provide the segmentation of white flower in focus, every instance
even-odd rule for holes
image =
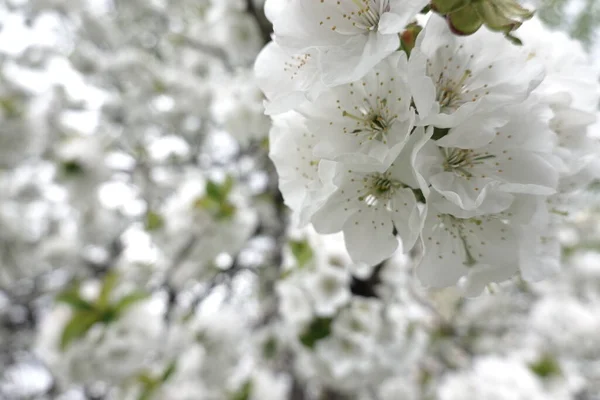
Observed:
[[[289,0],[283,5],[274,5],[282,0],[267,0],[265,6],[267,13],[272,20],[275,34],[275,41],[292,53],[298,53],[315,47],[321,53],[319,62],[323,81],[328,87],[358,80],[383,59],[397,50],[400,46],[399,34],[411,20],[429,2],[422,0]]]
[[[306,117],[306,125],[309,131],[319,136],[320,142],[315,148],[315,155],[336,161],[356,163],[361,163],[359,156],[364,155],[383,161],[390,151],[399,151],[408,139],[414,120],[414,111],[410,108],[411,100],[406,77],[407,62],[405,53],[396,53],[380,63],[361,80],[331,89],[323,93],[313,102],[304,104],[298,111]]]
[[[484,206],[487,212],[499,212],[511,205],[513,197],[507,193],[521,193],[543,195],[549,195],[554,193],[558,184],[558,172],[551,154],[552,144],[556,141],[554,133],[549,129],[548,124],[550,110],[543,106],[522,104],[509,109],[510,122],[498,128],[491,142],[481,147],[473,146],[470,135],[464,137],[457,132],[450,133],[437,141],[429,140],[418,153],[415,162],[415,167],[431,187],[449,201],[464,210],[475,210]]]
[[[424,249],[424,253],[417,266],[417,276],[426,287],[439,288],[455,285],[463,277],[468,277],[477,282],[476,288],[472,288],[471,292],[482,291],[481,284],[506,280],[516,273],[518,269],[518,242],[517,237],[512,226],[507,223],[506,217],[514,217],[512,213],[479,216],[468,218],[459,218],[451,214],[441,212],[429,204],[428,214],[421,233]]]
[[[526,55],[515,51],[513,46],[498,34],[481,29],[475,34],[468,37],[458,37],[451,33],[445,20],[437,15],[432,15],[424,29],[418,37],[416,47],[412,50],[409,62],[409,83],[421,124],[451,129],[451,133],[456,130],[479,131],[477,137],[480,141],[472,145],[480,145],[492,139],[496,127],[503,125],[509,120],[502,113],[501,107],[522,102],[539,83],[543,77],[543,67],[536,62],[528,61]]]
[[[439,387],[437,392],[439,400],[464,400],[468,399],[487,400],[547,400],[548,398],[545,394],[540,383],[529,369],[520,362],[507,359],[503,359],[493,356],[488,356],[475,359],[475,362],[471,370],[454,372],[446,376]]]
[[[416,179],[407,165],[410,161],[413,153],[419,149],[427,138],[422,129],[417,129],[410,137],[411,139],[400,154],[395,162],[384,164],[353,165],[339,164],[332,183],[338,188],[313,216],[311,220],[317,232],[326,234],[343,231],[347,249],[353,261],[375,265],[391,256],[399,246],[395,231],[400,237],[404,251],[411,249],[421,229],[422,218],[413,189],[417,187]]]
[[[263,49],[256,59],[254,70],[258,85],[265,95],[267,99],[265,106],[267,114],[277,114],[297,107],[305,101],[314,99],[327,87],[321,82],[318,67],[318,54],[316,49],[310,49],[304,52],[289,54],[276,42],[270,42]]]

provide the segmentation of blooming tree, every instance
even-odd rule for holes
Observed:
[[[600,389],[600,286],[597,113],[600,96],[599,70],[581,44],[563,33],[549,30],[531,11],[511,0],[127,0],[50,0],[30,2],[10,0],[0,7],[4,28],[0,33],[0,389],[1,399],[240,400],[596,399]]]

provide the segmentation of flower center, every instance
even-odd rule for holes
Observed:
[[[367,140],[378,140],[387,145],[387,135],[390,128],[396,119],[396,115],[389,116],[391,113],[387,105],[386,99],[378,100],[377,111],[370,106],[355,107],[360,114],[354,114],[344,110],[342,115],[356,121],[356,128],[352,130],[345,130],[345,133],[356,135],[364,135]]]
[[[438,92],[436,99],[439,103],[442,110],[455,110],[466,101],[461,98],[465,90],[465,83],[468,78],[472,77],[472,70],[467,69],[459,79],[455,79],[445,76],[443,72],[440,74],[437,82]]]
[[[390,178],[389,173],[387,172],[382,174],[380,173],[370,174],[364,178],[364,186],[365,190],[358,199],[361,201],[365,201],[368,205],[375,205],[382,201],[387,201],[392,197],[396,190],[405,186],[400,182]]]
[[[352,21],[352,25],[357,28],[369,31],[373,31],[377,30],[381,15],[390,10],[389,0],[351,0],[358,7],[358,11],[355,11],[348,14],[344,14],[344,17]]]
[[[478,164],[483,164],[485,160],[496,157],[491,154],[481,154],[475,153],[475,151],[471,149],[447,148],[440,148],[441,152],[445,159],[443,163],[444,171],[451,171],[456,172],[465,177],[471,178],[472,176],[471,172],[467,170]]]

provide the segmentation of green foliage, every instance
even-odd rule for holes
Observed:
[[[293,255],[298,263],[298,266],[301,268],[305,266],[313,259],[314,255],[313,251],[309,244],[305,239],[301,241],[290,241],[289,244]]]
[[[230,397],[230,400],[249,400],[252,392],[252,381],[248,380],[244,384],[241,388]]]
[[[55,300],[68,305],[74,310],[70,320],[63,329],[60,340],[60,347],[63,351],[74,341],[84,336],[95,324],[99,323],[108,324],[118,319],[122,313],[126,311],[130,306],[148,297],[146,293],[137,291],[129,294],[111,303],[111,296],[118,282],[118,275],[112,272],[106,275],[98,297],[95,302],[88,301],[82,298],[80,292],[80,286],[77,282],[70,288],[57,295]]]
[[[160,230],[164,225],[164,220],[161,215],[156,213],[156,212],[150,210],[146,213],[145,220],[145,228],[146,230],[151,232],[152,231]]]
[[[534,363],[529,365],[530,370],[538,376],[542,378],[547,378],[560,375],[561,371],[560,366],[555,358],[550,355],[545,355]]]
[[[160,386],[170,379],[176,371],[177,366],[176,361],[172,361],[167,367],[160,376],[156,377],[147,372],[140,374],[137,378],[138,383],[142,384],[142,391],[137,400],[150,400]]]
[[[92,311],[76,311],[71,318],[71,320],[64,326],[61,336],[60,343],[60,347],[63,351],[74,341],[84,336],[91,328],[95,324],[100,320],[99,315]]]
[[[309,348],[313,349],[318,341],[327,337],[331,334],[331,325],[334,319],[330,318],[324,318],[318,317],[313,320],[305,330],[299,337],[300,342],[305,346]]]
[[[206,195],[195,200],[194,207],[198,209],[203,209],[209,212],[218,220],[222,220],[231,218],[235,214],[236,208],[228,199],[230,193],[233,187],[234,181],[232,177],[227,177],[227,179],[221,184],[209,180],[205,185]]]

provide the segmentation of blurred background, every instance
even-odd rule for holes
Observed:
[[[26,399],[237,400],[532,400],[600,400],[600,182],[593,182],[581,210],[562,231],[564,269],[558,277],[533,285],[517,280],[489,287],[486,296],[464,300],[456,290],[426,291],[414,282],[409,258],[400,254],[371,270],[352,265],[339,236],[320,237],[309,230],[294,230],[277,187],[277,175],[268,157],[269,118],[263,114],[262,95],[253,80],[252,65],[260,49],[270,40],[271,29],[259,0],[0,0],[0,400]],[[600,2],[596,0],[541,0],[534,4],[539,18],[558,35],[570,36],[574,48],[586,52],[600,71]]]

